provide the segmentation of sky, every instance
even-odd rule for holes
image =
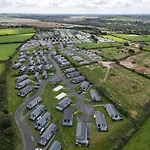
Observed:
[[[150,0],[0,0],[0,13],[29,13],[48,14],[150,14]]]

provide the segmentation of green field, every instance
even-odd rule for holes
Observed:
[[[119,67],[111,69],[110,70],[109,74],[106,81],[104,83],[103,81],[104,77],[103,76],[104,72],[103,68],[98,68],[96,66],[95,69],[90,69],[95,67],[82,67],[81,67],[79,70],[82,74],[86,76],[89,80],[93,82],[93,84],[97,87],[102,87],[106,90],[116,103],[117,103],[125,108],[133,115],[139,114],[143,112],[143,109],[142,109],[147,102],[148,102],[150,96],[150,92],[149,85],[150,87],[150,82],[149,80],[142,77],[123,68]]]
[[[150,45],[150,42],[145,42],[146,44]]]
[[[139,35],[135,36],[137,35],[133,36],[135,35],[121,34],[114,34],[114,36],[128,40],[133,41],[138,41],[136,42],[141,41],[147,42],[150,41],[150,35],[141,36],[143,35],[137,36]]]
[[[31,33],[35,33],[35,30],[32,28],[10,28],[8,29],[0,29],[0,35],[10,35],[23,34]]]
[[[115,37],[111,35],[107,35],[102,37],[112,40],[116,42],[123,43],[128,41],[117,37]]]
[[[150,53],[148,52],[143,52],[139,54],[137,54],[134,58],[133,56],[134,61],[138,64],[146,67],[150,67]]]
[[[19,44],[0,44],[0,60],[5,60],[9,58],[9,56],[10,56],[17,50],[15,49],[21,45]]]
[[[139,50],[134,48],[135,49],[128,47],[123,47],[121,48],[114,47],[110,48],[104,48],[100,49],[100,55],[111,60],[117,59],[118,60],[127,56],[131,56],[129,55],[134,54],[132,53],[131,52],[130,54],[129,49],[133,49],[135,52],[135,53],[138,52],[139,52]]]
[[[123,149],[124,150],[150,150],[150,141],[149,143],[150,135],[150,117],[139,130],[132,138],[128,143]]]
[[[7,43],[16,42],[20,42],[20,43],[25,41],[32,37],[34,34],[35,33],[29,33],[27,34],[13,35],[4,36],[0,36],[0,43]]]
[[[3,72],[5,68],[5,65],[1,63],[0,66],[0,77]]]
[[[76,46],[82,49],[96,49],[108,47],[113,47],[120,46],[120,44],[116,43],[100,43],[102,44],[96,43],[91,43],[87,44],[80,44]]]

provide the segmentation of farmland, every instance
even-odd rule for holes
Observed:
[[[17,43],[21,42],[20,43],[25,41],[32,37],[34,34],[35,33],[29,33],[27,34],[13,35],[0,36],[0,43],[8,43],[19,42]]]
[[[9,56],[10,56],[17,50],[15,49],[21,45],[19,44],[1,44],[0,47],[0,60],[5,60],[9,58]]]
[[[150,146],[150,141],[149,143],[150,135],[149,133],[150,129],[150,117],[139,130],[132,138],[123,149],[124,150],[134,150],[132,149],[141,150],[149,150]]]
[[[79,44],[78,47],[82,49],[93,49],[104,48],[107,47],[105,48],[109,47],[113,47],[120,46],[120,44],[116,43],[100,43],[102,44],[96,43],[92,43],[88,44]]]
[[[128,41],[114,36],[112,35],[105,35],[107,36],[103,36],[103,37],[114,41],[120,43],[126,42]]]
[[[114,34],[114,36],[124,39],[132,41],[138,41],[136,42],[141,41],[147,42],[150,41],[150,35],[144,35],[146,36],[138,35],[134,35],[130,34],[132,35],[126,34]]]
[[[82,67],[78,70],[82,73],[91,81],[92,81],[95,86],[99,88],[100,87],[104,88],[109,94],[119,105],[124,107],[130,112],[136,111],[135,112],[135,114],[142,113],[143,111],[142,109],[144,106],[148,101],[150,94],[149,88],[150,84],[149,80],[148,80],[129,71],[120,67],[110,69],[110,72],[106,81],[104,83],[103,80],[103,76],[99,75],[99,77],[97,74],[100,72],[104,72],[103,69],[104,68],[96,68],[91,70],[91,69],[86,67]],[[93,76],[94,73],[96,76]],[[141,100],[142,98],[142,102]]]
[[[130,50],[129,46],[128,48],[124,47],[116,48],[118,47],[113,47],[111,48],[104,48],[100,49],[100,55],[110,60],[114,60],[117,59],[118,60],[127,56],[129,56],[134,53],[129,52],[129,48]],[[140,51],[137,49],[130,48],[133,49],[135,53]]]
[[[23,34],[31,33],[35,33],[35,30],[32,28],[11,28],[7,29],[0,29],[0,36],[5,35],[10,35]]]

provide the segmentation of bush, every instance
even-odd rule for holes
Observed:
[[[2,129],[5,129],[11,126],[11,120],[9,116],[7,115],[1,117],[0,126]]]

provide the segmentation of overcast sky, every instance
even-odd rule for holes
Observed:
[[[150,14],[150,0],[0,0],[0,13],[39,13],[58,14]]]

